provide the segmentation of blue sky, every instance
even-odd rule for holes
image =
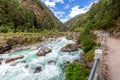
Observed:
[[[42,2],[46,4],[46,5],[55,15],[55,16],[63,22],[65,22],[69,20],[77,15],[82,13],[86,13],[90,8],[93,3],[99,1],[97,0],[41,0]]]

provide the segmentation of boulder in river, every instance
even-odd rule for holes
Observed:
[[[24,58],[24,56],[22,55],[19,56],[14,58],[7,59],[5,62],[5,63],[9,63],[16,60]]]
[[[3,58],[0,58],[0,66],[2,63]]]
[[[48,53],[51,52],[51,49],[47,48],[48,47],[44,47],[40,49],[37,54],[39,56],[44,56]]]
[[[0,58],[0,61],[4,60],[2,59],[4,58]]]
[[[56,64],[56,61],[52,60],[48,61],[48,64]]]
[[[36,67],[34,73],[38,73],[42,70],[41,66],[37,66],[39,67]]]
[[[29,66],[30,65],[25,65],[25,68],[28,68]]]
[[[68,44],[62,48],[61,49],[60,51],[65,52],[78,51],[79,46],[76,44]]]

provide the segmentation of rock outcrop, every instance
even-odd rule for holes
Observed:
[[[25,57],[22,55],[19,56],[14,58],[7,59],[5,62],[5,63],[9,63],[19,59],[21,59]]]
[[[44,47],[40,49],[37,54],[39,56],[44,56],[48,53],[51,52],[51,49],[47,48],[48,47]]]
[[[0,45],[0,54],[1,54],[8,50],[12,49],[12,48],[11,44],[3,44],[5,45]]]
[[[76,44],[68,44],[62,48],[61,49],[60,51],[65,52],[78,51],[79,46]]]

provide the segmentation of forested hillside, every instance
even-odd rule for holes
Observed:
[[[65,23],[68,27],[69,25],[70,31],[75,31],[80,32],[80,35],[77,41],[78,43],[82,45],[82,48],[84,52],[84,63],[83,61],[84,67],[82,67],[83,66],[78,64],[80,63],[74,64],[76,63],[73,63],[69,65],[67,70],[66,71],[66,75],[67,79],[78,80],[87,80],[88,78],[88,74],[84,72],[88,72],[89,74],[89,70],[90,68],[88,63],[90,63],[94,61],[94,54],[93,54],[97,46],[98,48],[99,44],[99,43],[96,42],[97,37],[93,34],[95,30],[103,30],[105,31],[110,30],[114,30],[116,33],[120,31],[120,0],[99,0],[98,2],[93,4],[89,11],[87,13],[78,15],[69,21]],[[86,71],[83,72],[85,73],[80,73],[76,72],[79,70],[76,69],[78,69],[77,65],[81,66],[81,68],[82,69],[78,71],[86,70]],[[77,76],[74,74],[78,74],[80,76],[78,77],[77,78],[73,76]],[[71,67],[74,67],[74,69],[71,69]],[[75,73],[71,73],[72,70]],[[87,65],[87,69],[86,67]]]
[[[54,29],[65,30],[65,25],[60,22],[54,15],[41,1],[42,0],[0,0],[0,32],[40,32],[40,31],[45,29],[49,30]]]
[[[72,28],[73,31],[76,27],[78,29],[80,27],[89,27],[91,29],[106,29],[115,28],[113,27],[119,28],[120,31],[120,25],[119,27],[120,23],[120,1],[118,0],[99,0],[98,2],[93,4],[89,11],[86,13],[81,15],[81,14],[77,16],[71,20],[66,23],[66,25],[73,25],[71,26]],[[73,23],[74,22],[76,23]]]

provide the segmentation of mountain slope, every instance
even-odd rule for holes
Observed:
[[[22,31],[32,32],[33,30],[37,32],[41,31],[41,30],[45,29],[49,30],[54,29],[64,30],[65,29],[65,25],[62,24],[54,15],[40,0],[8,0],[10,1],[6,0],[0,0],[0,31],[3,32],[10,32],[8,31],[19,32],[17,31],[24,32]]]
[[[118,25],[120,21],[120,7],[119,9],[120,5],[119,0],[100,0],[96,3],[94,3],[88,12],[81,16],[81,14],[77,16],[79,17],[75,19],[73,19],[69,22],[67,22],[67,25],[71,24],[73,22],[75,22],[73,26],[73,23],[72,25],[73,29],[77,27],[86,27],[86,26],[90,28],[91,29],[106,29],[113,28],[115,26],[119,28],[120,30],[120,27]]]

